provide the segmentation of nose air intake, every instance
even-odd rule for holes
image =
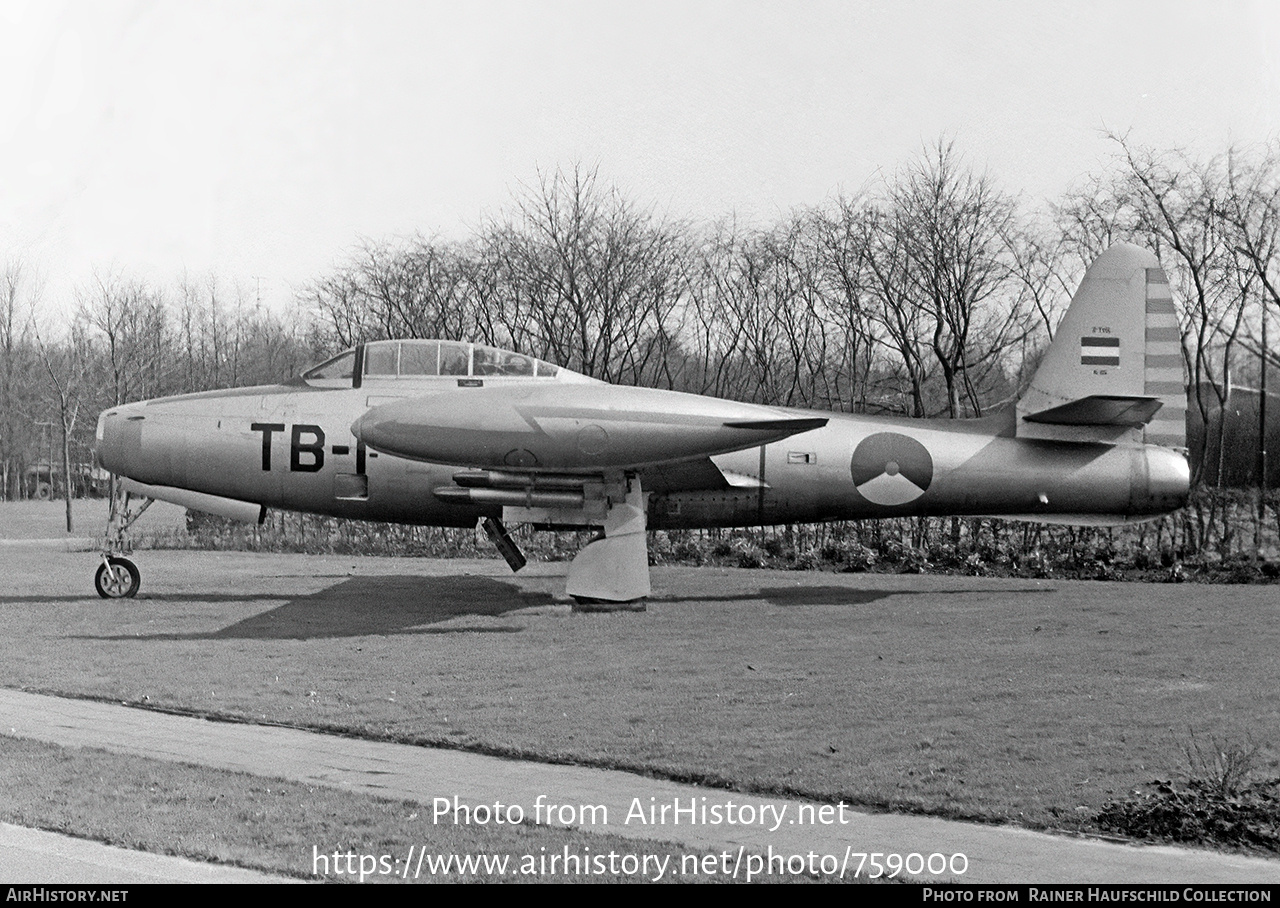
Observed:
[[[96,433],[95,458],[99,466],[120,476],[135,476],[141,465],[142,453],[142,431],[144,418],[138,406],[116,408],[103,412],[99,417]]]

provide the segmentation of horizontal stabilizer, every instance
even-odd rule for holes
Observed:
[[[1115,426],[1137,428],[1147,425],[1163,405],[1159,399],[1151,397],[1105,395],[1091,395],[1064,404],[1024,416],[1025,421],[1059,425],[1082,426]]]

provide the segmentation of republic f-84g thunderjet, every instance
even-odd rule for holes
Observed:
[[[1017,408],[974,420],[914,420],[777,408],[651,388],[614,386],[521,354],[482,345],[441,340],[377,341],[356,346],[286,384],[191,394],[118,406],[100,414],[96,457],[134,495],[256,522],[272,507],[371,521],[464,527],[482,522],[514,570],[525,562],[506,525],[596,530],[568,570],[567,593],[581,601],[640,602],[650,593],[646,530],[754,525],[919,515],[980,515],[1069,523],[1113,524],[1149,519],[1183,506],[1189,492],[1189,469],[1184,455],[1186,394],[1177,318],[1167,279],[1152,253],[1124,244],[1104,252],[1090,267]],[[137,592],[139,573],[130,561],[109,550],[97,574],[97,591],[108,598]]]

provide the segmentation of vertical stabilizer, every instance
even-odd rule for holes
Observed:
[[[1176,447],[1185,446],[1186,393],[1177,318],[1168,282],[1154,254],[1135,245],[1120,244],[1110,248],[1090,265],[1029,387],[1018,403],[1018,436],[1073,441],[1145,442]]]

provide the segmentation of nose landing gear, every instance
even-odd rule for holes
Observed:
[[[130,598],[136,595],[140,585],[140,572],[134,563],[127,558],[103,554],[103,562],[97,570],[94,580],[95,587],[99,596],[105,599]]]
[[[140,586],[140,571],[130,559],[124,556],[133,552],[126,532],[152,503],[152,499],[145,499],[136,512],[129,512],[130,494],[125,492],[121,503],[116,496],[112,497],[108,529],[104,538],[101,555],[102,562],[96,571],[94,583],[98,595],[105,599],[130,598],[135,596]]]

